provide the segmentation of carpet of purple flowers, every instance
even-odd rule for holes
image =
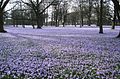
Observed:
[[[7,27],[6,29],[9,33],[0,33],[0,78],[2,78],[9,75],[15,78],[17,78],[24,77],[25,79],[29,78],[54,79],[119,79],[120,77],[120,39],[118,38],[114,38],[116,37],[119,30],[119,28],[115,30],[111,30],[110,28],[105,28],[104,30],[104,34],[99,34],[99,29],[97,28],[46,28],[40,29],[24,28],[26,29],[20,28],[11,28]]]

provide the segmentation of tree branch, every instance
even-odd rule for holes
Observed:
[[[14,5],[11,9],[4,11],[6,12],[11,10],[15,8],[18,4]]]
[[[44,13],[46,9],[50,7],[54,2],[56,0],[53,0],[47,7],[42,10],[43,11],[39,13],[41,14]]]
[[[4,10],[4,9],[10,0],[6,0],[3,4],[3,6],[1,6],[1,9]],[[3,1],[4,0],[2,0],[2,1]]]
[[[36,7],[34,3],[33,4],[32,0],[28,0],[31,2],[29,3],[25,2],[22,0],[21,1],[32,9],[33,9],[36,14]]]
[[[0,4],[0,8],[2,6],[3,2],[3,0],[1,0]]]

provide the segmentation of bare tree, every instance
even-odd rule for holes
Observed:
[[[114,10],[114,15],[113,20],[112,29],[115,29],[116,19],[116,10]],[[115,9],[115,6],[114,7]]]
[[[88,24],[90,27],[91,23],[91,17],[92,5],[92,1],[90,0],[88,0],[89,6],[88,19]]]
[[[94,0],[94,5],[93,3],[94,7],[93,7],[95,11],[96,12],[94,12],[96,16],[97,20],[96,25],[99,26],[100,24],[99,25],[100,21],[100,12],[99,8],[100,10],[99,0]]]
[[[68,0],[64,0],[63,2],[62,0],[62,3],[60,7],[60,11],[61,9],[60,13],[61,13],[60,19],[63,26],[64,28],[67,21],[67,17],[69,6],[69,1]]]
[[[55,23],[55,26],[58,27],[59,26],[59,22],[61,19],[61,6],[60,8],[62,0],[55,0],[53,4],[52,3],[53,11],[53,19]]]
[[[82,0],[76,0],[79,6],[80,12],[80,18],[79,16],[81,23],[80,27],[83,26],[83,18],[84,20],[83,13],[83,5],[84,1]]]
[[[103,20],[102,22],[103,18],[103,0],[101,0],[100,3],[100,24],[99,29],[100,27],[99,32],[99,33],[103,33]]]
[[[4,32],[2,33],[6,32],[4,29],[3,24],[4,26],[3,16],[4,14],[4,10],[7,5],[8,4],[10,0],[0,0],[0,32]]]
[[[114,7],[116,15],[120,23],[120,13],[119,15],[120,8],[119,1],[117,0],[112,0],[113,4],[114,2]],[[117,37],[120,38],[120,30],[119,33]]]
[[[43,23],[44,21],[43,20],[45,19],[43,17],[45,11],[46,11],[46,9],[48,9],[54,3],[54,1],[56,1],[56,0],[48,0],[47,2],[44,1],[44,0],[28,0],[28,2],[25,2],[22,0],[23,3],[24,3],[28,6],[33,10],[36,16],[37,27],[38,29],[41,29],[42,26],[43,26]],[[47,5],[45,3],[47,3]],[[49,3],[49,4],[48,4]]]

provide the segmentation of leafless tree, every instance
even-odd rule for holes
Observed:
[[[102,22],[103,18],[103,0],[100,0],[100,24],[99,29],[100,27],[99,32],[99,33],[103,33],[103,20]]]
[[[4,10],[7,5],[8,4],[10,0],[0,0],[0,32],[4,32],[2,33],[6,32],[4,29],[3,24],[4,26],[3,16],[4,14]]]
[[[119,1],[117,0],[112,0],[113,4],[114,2],[114,7],[116,14],[117,17],[120,23],[120,12],[119,14],[120,8]],[[117,37],[120,38],[120,30],[119,33]]]
[[[57,0],[29,0],[26,2],[22,0],[21,0],[22,2],[31,8],[34,12],[36,16],[37,28],[40,29],[41,29],[41,28],[43,25],[44,20],[43,22],[44,18],[44,16],[43,18],[44,13],[46,10],[47,9]],[[46,4],[47,2],[47,6]],[[49,3],[49,4],[48,5],[48,3]]]

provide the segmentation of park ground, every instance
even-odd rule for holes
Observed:
[[[119,38],[115,38],[119,32],[120,28],[120,27],[118,27],[114,30],[113,30],[109,27],[104,28],[104,34],[99,34],[99,28],[95,27],[81,27],[83,28],[75,27],[64,27],[66,28],[60,27],[43,27],[43,29],[33,29],[29,27],[25,28],[19,27],[14,27],[8,26],[10,27],[5,27],[5,30],[9,33],[0,33],[0,75],[1,79],[4,75],[8,75],[10,74],[14,76],[15,77],[23,75],[26,78],[34,78],[39,77],[43,78],[46,77],[49,79],[58,78],[60,75],[60,78],[77,79],[91,79],[89,78],[94,79],[91,77],[102,79],[117,79],[120,75],[120,40]]]

